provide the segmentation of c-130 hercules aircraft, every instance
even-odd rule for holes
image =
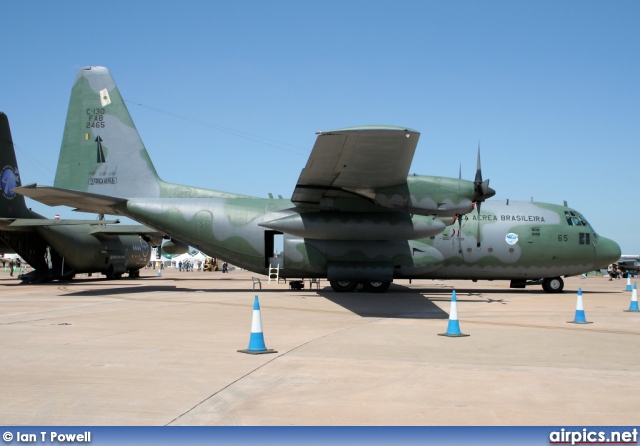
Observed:
[[[479,158],[475,181],[431,176],[407,175],[420,136],[417,131],[401,127],[379,126],[355,127],[320,133],[296,185],[291,200],[254,197],[168,183],[159,178],[108,68],[91,66],[80,70],[73,85],[54,187],[24,186],[14,190],[46,204],[75,206],[79,211],[129,216],[201,251],[257,273],[267,274],[273,261],[274,235],[284,234],[280,276],[286,278],[327,278],[335,292],[350,292],[361,283],[365,291],[384,292],[395,279],[431,279],[511,280],[511,287],[521,288],[530,283],[541,283],[546,292],[561,292],[564,286],[562,276],[586,273],[619,259],[620,247],[610,239],[600,237],[580,213],[568,207],[537,202],[485,201],[496,193],[482,179]]]

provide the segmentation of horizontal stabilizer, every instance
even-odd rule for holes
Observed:
[[[85,192],[73,191],[54,187],[38,186],[35,183],[30,185],[14,188],[13,191],[50,206],[58,206],[62,205],[75,207],[77,211],[90,213],[109,214],[119,214],[115,206],[126,203],[127,199],[107,196]]]
[[[100,226],[118,224],[120,220],[85,220],[63,219],[13,219],[14,221],[7,226],[13,228],[26,227],[59,226],[84,225],[91,225]]]

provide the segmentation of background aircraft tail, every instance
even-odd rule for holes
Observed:
[[[161,182],[151,161],[119,91],[108,69],[103,67],[84,67],[78,72],[72,90],[55,180],[56,187],[100,194],[108,196],[125,198],[134,197],[160,197]]]
[[[39,215],[29,210],[26,205],[25,198],[21,195],[14,193],[12,189],[21,185],[20,177],[14,147],[7,115],[0,111],[0,177],[1,181],[0,202],[0,218],[38,218]]]
[[[21,181],[7,115],[0,111],[0,164],[1,168],[0,175],[1,180],[0,201],[0,219],[15,219],[19,218],[38,219],[44,218],[29,209],[26,205],[24,197],[11,191],[15,187],[21,186]],[[12,231],[0,229],[0,239],[21,256],[30,265],[37,270],[24,280],[30,281],[34,280],[39,281],[52,275],[51,268],[58,267],[56,271],[60,271],[59,267],[62,263],[62,259],[55,251],[50,249],[42,237],[31,231]],[[45,259],[45,253],[49,253],[49,262],[53,266],[49,269]]]

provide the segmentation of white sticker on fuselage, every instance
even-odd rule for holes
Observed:
[[[508,233],[505,238],[506,242],[510,245],[513,245],[517,243],[518,241],[518,235],[514,233]]]

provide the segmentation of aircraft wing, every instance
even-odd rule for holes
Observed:
[[[91,213],[106,214],[119,214],[116,208],[117,205],[125,203],[127,199],[106,196],[92,193],[68,190],[54,187],[31,185],[15,187],[13,191],[50,206],[56,206],[63,205],[76,207],[76,211]]]
[[[142,225],[119,225],[117,226],[95,226],[91,231],[92,234],[122,235],[144,235],[152,237],[160,237],[164,236],[164,232],[159,232],[149,227]]]
[[[153,246],[161,246],[165,234],[143,225],[119,225],[117,226],[94,226],[90,232],[93,235],[98,237],[102,235],[108,236],[119,235],[139,235]]]
[[[292,201],[297,204],[319,204],[323,198],[337,198],[357,195],[366,198],[373,198],[375,188],[405,184],[420,134],[417,131],[401,127],[377,126],[366,126],[341,129],[329,132],[320,132],[307,163],[299,178],[293,194]]]
[[[69,219],[39,219],[35,218],[31,219],[21,218],[0,218],[0,230],[34,231],[37,227],[70,226],[87,225],[91,227],[87,233],[95,235],[139,235],[151,241],[153,246],[157,246],[161,245],[165,234],[143,225],[120,225],[120,220],[91,220]],[[0,246],[0,252],[2,252],[2,246]]]
[[[59,226],[82,225],[97,225],[95,226],[118,224],[120,220],[99,220],[93,219],[93,220],[59,219],[27,219],[23,218],[9,219],[0,219],[0,227],[5,225],[6,221],[13,220],[6,226],[10,228],[25,228],[47,226]]]

